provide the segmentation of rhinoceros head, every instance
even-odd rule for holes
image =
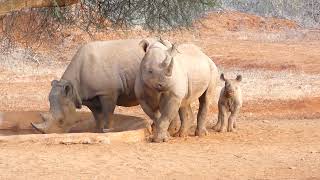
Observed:
[[[34,128],[43,133],[59,133],[68,132],[78,119],[76,112],[76,108],[81,108],[81,100],[76,90],[70,81],[64,80],[56,81],[58,80],[54,80],[50,83],[52,87],[49,95],[50,109],[50,113],[42,116],[44,122],[37,124],[31,123]]]
[[[145,85],[160,92],[168,90],[174,81],[173,82],[174,72],[174,56],[177,51],[175,45],[171,45],[171,43],[167,41],[163,43],[165,41],[156,42],[152,44],[145,40],[144,40],[139,43],[145,53],[144,57],[141,63],[140,68],[142,79]]]
[[[242,81],[242,77],[241,75],[237,75],[236,79],[226,79],[223,73],[220,75],[220,79],[225,82],[225,87],[224,85],[225,91],[225,96],[228,97],[233,97],[237,91],[240,87],[240,82]]]

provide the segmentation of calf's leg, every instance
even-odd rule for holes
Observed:
[[[228,125],[227,130],[228,132],[232,132],[235,130],[233,129],[235,124],[234,124],[236,120],[236,117],[238,113],[238,110],[234,110],[236,111],[232,111],[228,119]]]

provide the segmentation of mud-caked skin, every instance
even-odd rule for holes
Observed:
[[[207,56],[196,46],[191,44],[169,45],[172,43],[165,43],[157,42],[153,43],[143,40],[140,44],[145,54],[140,66],[140,71],[137,76],[135,86],[135,92],[141,106],[144,111],[155,123],[153,141],[158,142],[167,141],[169,137],[167,131],[171,121],[180,115],[181,122],[181,126],[176,136],[187,136],[190,127],[193,120],[193,114],[190,104],[199,99],[199,111],[197,117],[197,126],[195,134],[199,136],[203,136],[207,134],[206,123],[206,115],[210,102],[213,98],[215,93],[218,76],[217,68],[213,61]]]
[[[215,130],[219,132],[223,132],[224,131],[225,121],[228,117],[228,122],[227,131],[232,133],[237,126],[236,121],[236,117],[239,112],[242,105],[242,94],[240,86],[241,80],[242,82],[242,77],[241,75],[237,75],[236,79],[227,79],[225,78],[223,72],[220,77],[221,80],[225,82],[224,86],[221,90],[219,99],[218,104],[218,109],[219,111],[218,116],[218,120],[216,124],[213,128]]]
[[[113,113],[116,105],[128,107],[138,105],[134,90],[134,86],[136,75],[139,71],[140,63],[145,53],[139,44],[140,40],[116,40],[114,41],[100,41],[88,43],[80,48],[75,55],[60,80],[53,80],[51,84],[52,88],[49,95],[50,107],[50,114],[43,116],[44,122],[39,124],[32,124],[35,128],[44,133],[57,133],[68,132],[75,123],[79,119],[76,114],[76,108],[81,108],[82,105],[87,106],[92,112],[96,121],[96,126],[97,132],[104,132],[105,124],[107,129],[113,118]],[[148,39],[151,43],[154,39]]]

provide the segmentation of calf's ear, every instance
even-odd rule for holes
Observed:
[[[242,80],[242,76],[241,75],[237,75],[236,80],[239,82],[243,81]]]
[[[57,85],[58,81],[59,80],[54,80],[52,81],[51,82],[51,86],[53,87]]]
[[[225,78],[223,73],[221,73],[220,78],[222,81],[225,81]]]
[[[148,41],[144,39],[145,40],[142,40],[139,44],[139,46],[144,50],[142,51],[147,52],[147,50],[149,46],[149,42]]]

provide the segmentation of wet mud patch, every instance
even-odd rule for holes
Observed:
[[[125,115],[115,114],[113,123],[109,133],[94,133],[95,129],[95,123],[91,113],[85,113],[81,112],[79,115],[80,119],[78,123],[74,125],[74,126],[69,133],[59,134],[41,134],[31,126],[31,122],[36,123],[42,121],[40,114],[41,112],[32,111],[28,112],[4,112],[0,113],[0,142],[11,143],[18,143],[29,142],[49,144],[98,144],[96,143],[109,144],[111,141],[116,142],[133,142],[144,141],[147,135],[145,119],[138,117]]]

